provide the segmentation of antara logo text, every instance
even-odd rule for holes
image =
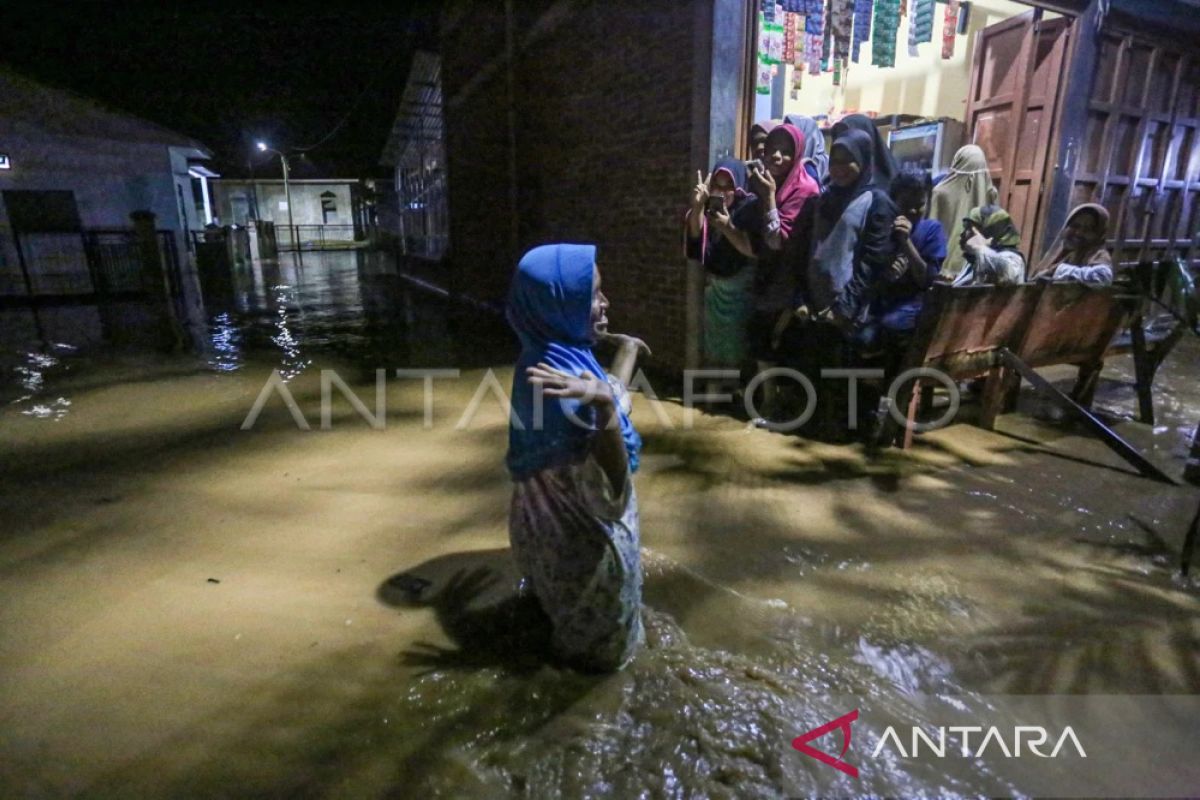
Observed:
[[[904,758],[932,757],[943,758],[950,757],[979,758],[989,753],[1000,753],[1007,758],[1017,758],[1029,755],[1042,758],[1056,758],[1063,754],[1070,755],[1072,751],[1081,758],[1087,758],[1087,754],[1072,728],[1068,725],[1056,738],[1043,726],[1017,726],[1008,731],[994,726],[939,726],[926,728],[913,726],[902,735],[894,725],[887,727],[871,754],[872,759],[878,757],[885,748]],[[859,718],[859,709],[850,712],[805,733],[793,740],[792,746],[797,750],[852,777],[858,778],[859,768],[843,760],[852,742],[852,723]],[[837,757],[808,744],[834,731],[841,733],[841,748]]]

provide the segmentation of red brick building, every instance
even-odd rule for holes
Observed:
[[[649,341],[660,364],[681,368],[688,360],[689,298],[695,294],[682,253],[680,221],[697,166],[709,161],[713,0],[662,0],[608,2],[513,2],[507,21],[504,3],[463,3],[443,20],[442,77],[448,163],[452,286],[486,300],[502,300],[516,259],[526,248],[552,241],[596,242],[614,329],[641,334]],[[735,94],[724,117],[731,137],[739,107]],[[744,24],[742,3],[735,3],[735,24]]]

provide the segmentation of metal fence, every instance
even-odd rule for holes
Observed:
[[[35,298],[85,302],[117,296],[138,296],[148,293],[143,266],[139,240],[135,231],[130,229],[87,229],[76,232],[21,232],[15,235],[13,243],[20,272],[10,270],[0,285],[0,297],[12,299]],[[180,296],[179,264],[175,232],[160,229],[156,234],[161,267],[167,282],[166,291],[174,298]]]
[[[275,227],[278,250],[323,250],[349,248],[356,245],[356,232],[354,224],[300,224],[292,226],[276,223]]]

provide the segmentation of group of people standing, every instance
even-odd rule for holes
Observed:
[[[685,221],[685,252],[707,271],[703,340],[706,366],[740,369],[776,365],[791,366],[815,378],[818,368],[850,366],[864,354],[896,367],[918,321],[923,295],[934,283],[1003,285],[1043,279],[1105,285],[1112,282],[1111,259],[1104,247],[1109,215],[1101,205],[1087,204],[1074,209],[1046,259],[1030,270],[1012,217],[998,205],[985,155],[979,147],[967,144],[956,153],[948,173],[935,186],[929,174],[900,171],[875,123],[864,115],[850,115],[833,126],[830,150],[814,119],[802,116],[755,123],[750,134],[750,160],[720,159],[707,176],[698,174]],[[768,382],[760,423],[769,426],[779,407]]]
[[[900,173],[870,118],[851,115],[834,126],[830,152],[814,121],[803,116],[754,126],[752,159],[723,159],[695,184],[686,221],[686,249],[707,270],[705,350],[709,365],[735,367],[787,365],[814,376],[820,367],[851,366],[868,351],[898,353],[918,321],[924,293],[936,281],[1004,284],[1025,280],[1029,272],[1012,219],[995,202],[985,159],[978,147],[966,146],[955,157],[949,176],[932,189],[929,176]],[[610,332],[596,249],[592,245],[554,244],[533,248],[521,260],[514,274],[506,315],[521,341],[521,354],[515,369],[506,463],[514,485],[509,512],[510,538],[522,596],[539,608],[555,658],[589,672],[619,669],[633,657],[643,639],[639,515],[633,477],[640,460],[641,441],[631,421],[628,389],[637,357],[649,348],[635,337]],[[1101,206],[1076,208],[1044,268],[1032,271],[1052,279],[1107,283],[1113,278],[1104,243],[1107,215]],[[825,395],[817,410],[844,418],[848,399]],[[601,341],[612,345],[616,356],[606,372],[592,350]],[[767,409],[774,394],[767,383]],[[820,385],[846,388],[842,381]]]

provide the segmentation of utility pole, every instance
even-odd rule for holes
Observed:
[[[297,232],[294,226],[292,204],[289,179],[289,167],[287,158],[285,154],[279,151],[269,147],[263,142],[257,142],[258,149],[263,152],[271,152],[277,154],[281,160],[285,193],[285,201],[287,206],[288,218],[289,235],[296,250],[300,249]]]

